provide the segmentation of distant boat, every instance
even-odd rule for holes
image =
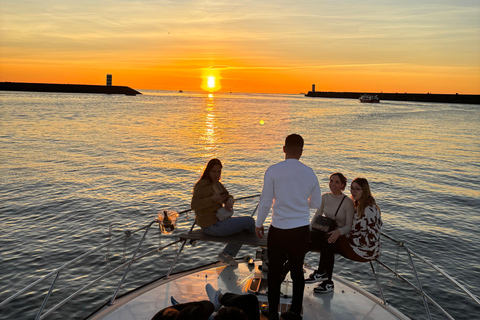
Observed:
[[[360,95],[359,101],[363,103],[379,103],[380,101],[378,96],[376,95],[369,95],[365,94],[361,96]]]
[[[183,90],[179,90],[179,93],[183,93]]]

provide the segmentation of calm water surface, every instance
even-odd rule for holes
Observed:
[[[323,192],[328,192],[328,177],[332,172],[342,171],[350,181],[357,176],[366,177],[382,210],[384,232],[407,243],[409,247],[453,276],[478,297],[480,293],[480,265],[478,225],[480,221],[480,109],[478,105],[459,105],[384,101],[377,105],[361,104],[356,100],[309,98],[297,95],[225,94],[180,93],[160,91],[144,91],[141,96],[0,92],[0,251],[0,301],[4,299],[78,255],[106,240],[111,224],[115,236],[134,229],[153,220],[160,209],[180,210],[188,209],[194,183],[210,158],[217,157],[224,163],[222,180],[231,193],[238,197],[261,193],[264,169],[284,158],[282,148],[285,137],[291,133],[301,133],[306,143],[302,160],[316,171]],[[60,276],[58,289],[77,290],[88,275],[106,270],[131,251],[139,236],[132,241],[110,249],[111,263],[105,262],[105,251]],[[426,270],[420,269],[423,287],[458,319],[472,319],[480,314],[478,307],[459,298],[457,291],[450,293],[450,284],[436,280]],[[106,289],[96,289],[60,309],[53,319],[82,318],[112,294],[115,283],[104,282]],[[10,307],[0,309],[0,318],[32,319],[42,299],[51,281],[14,301]],[[174,249],[147,263],[127,277],[125,291],[163,275],[174,253]],[[368,266],[338,258],[335,273],[370,289],[374,287]],[[399,281],[388,277],[384,287],[389,299],[403,305],[401,309],[414,319],[425,318],[419,300],[405,302],[407,294],[395,293],[402,285]],[[200,245],[188,249],[194,256],[180,260],[179,268],[190,268],[215,258],[222,245]],[[384,256],[390,255],[393,265],[407,264],[405,258],[396,259],[396,248],[385,245]],[[149,241],[152,246],[167,242],[154,234]],[[310,253],[307,257],[309,264],[315,264],[319,256]],[[65,296],[54,293],[49,303],[61,301]],[[181,226],[191,225],[192,216],[180,219]],[[251,248],[244,248],[240,254],[254,253]]]

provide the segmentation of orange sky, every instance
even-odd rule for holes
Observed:
[[[104,84],[107,73],[113,74],[113,84],[129,86],[138,90],[146,89],[199,91],[206,76],[214,74],[222,92],[306,93],[314,82],[318,91],[397,92],[480,94],[480,4],[476,1],[417,0],[395,1],[262,1],[149,1],[145,0],[131,1],[106,0],[102,1],[54,1],[0,0],[0,81],[90,84]]]

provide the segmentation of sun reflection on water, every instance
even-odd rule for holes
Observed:
[[[206,99],[206,104],[205,109],[207,112],[205,119],[205,124],[204,131],[200,139],[204,142],[203,147],[207,154],[212,154],[216,148],[217,143],[217,139],[216,132],[217,124],[216,126],[217,118],[215,112],[215,101],[214,96],[211,92]]]

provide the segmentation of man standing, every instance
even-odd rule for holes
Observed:
[[[264,177],[264,184],[259,204],[256,225],[256,236],[263,239],[264,233],[263,224],[272,207],[272,222],[269,229],[267,243],[269,264],[268,269],[268,311],[265,312],[269,319],[278,319],[278,309],[282,279],[283,264],[288,260],[293,284],[293,298],[289,313],[293,313],[300,320],[303,301],[304,285],[303,265],[305,255],[309,249],[309,240],[310,208],[315,209],[319,208],[321,204],[321,192],[317,178],[313,170],[299,161],[303,151],[304,140],[299,134],[291,134],[286,138],[283,150],[285,154],[285,160],[269,167],[266,171]]]

